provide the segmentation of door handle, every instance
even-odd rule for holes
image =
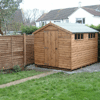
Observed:
[[[56,50],[58,49],[56,48],[55,48]]]

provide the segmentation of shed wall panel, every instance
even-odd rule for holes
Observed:
[[[45,65],[57,67],[63,68],[67,68],[70,69],[71,65],[71,36],[70,34],[65,32],[65,31],[60,30],[53,26],[49,26],[40,31],[35,34],[34,35],[34,44],[35,58],[34,56],[35,60],[35,64]]]
[[[81,39],[75,40],[74,37],[75,39],[74,34],[72,35],[71,40],[72,38],[71,43],[71,59],[72,67],[71,65],[72,69],[80,68],[79,67],[85,66],[89,64],[91,64],[97,62],[98,50],[98,40],[97,42],[98,38],[98,34],[96,32],[95,34],[95,38],[88,38],[88,33],[85,33],[84,35],[84,39]]]
[[[34,56],[35,64],[42,65],[44,65],[45,60],[45,56],[44,45],[44,32],[38,32],[38,33],[34,35]]]

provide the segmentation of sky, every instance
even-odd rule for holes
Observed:
[[[81,2],[81,6],[91,5],[95,5],[100,4],[100,0],[22,0],[24,1],[20,4],[20,8],[22,8],[24,10],[30,9],[31,10],[36,8],[37,9],[42,10],[46,12],[51,11],[49,10],[60,9],[71,7],[78,7],[78,3]]]

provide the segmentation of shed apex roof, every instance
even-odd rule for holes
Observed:
[[[96,30],[87,26],[83,24],[73,23],[55,23],[56,25],[61,27],[73,33],[91,33],[100,32]]]
[[[61,30],[65,31],[69,33],[94,33],[98,32],[96,33],[100,32],[96,30],[82,24],[72,23],[56,23],[54,24],[50,22],[50,23],[46,25],[34,32],[31,34],[34,34],[42,30],[43,29],[44,29],[50,25],[51,25],[55,27],[60,29]]]

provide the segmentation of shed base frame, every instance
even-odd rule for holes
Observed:
[[[35,64],[36,67],[46,68],[50,69],[54,69],[67,71],[71,71],[71,69],[64,68],[56,67],[52,66],[42,65]]]
[[[36,67],[46,68],[50,69],[54,69],[67,71],[73,71],[79,69],[84,68],[93,64],[97,63],[99,62],[93,62],[95,63],[87,64],[88,65],[77,67],[79,68],[71,69],[64,68],[56,67],[52,66],[42,65],[35,64]]]

